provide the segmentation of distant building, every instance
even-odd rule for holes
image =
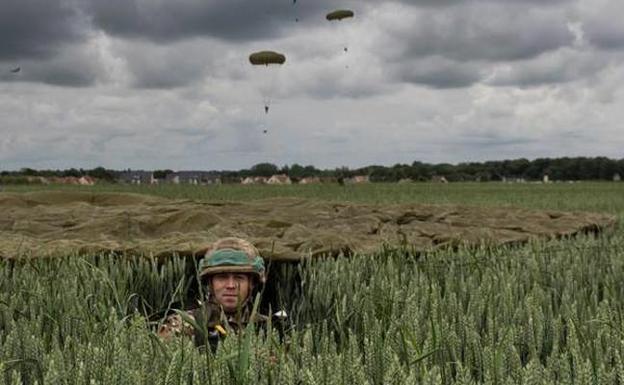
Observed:
[[[50,182],[49,178],[47,178],[39,176],[27,176],[26,179],[28,183],[37,183],[46,185],[51,183]]]
[[[448,180],[443,176],[434,175],[431,180],[432,182],[437,183],[448,183]]]
[[[241,184],[247,185],[256,184],[265,184],[267,183],[267,179],[266,177],[258,176],[252,176],[244,178],[241,182]]]
[[[141,184],[153,184],[157,183],[154,177],[153,172],[149,171],[139,170],[125,170],[117,173],[116,177],[117,181],[121,183],[134,184],[140,185]]]
[[[283,174],[275,174],[270,177],[266,182],[268,184],[275,184],[286,185],[293,184],[291,180],[287,175]]]
[[[320,184],[321,182],[320,178],[318,177],[303,177],[299,182],[299,184]]]
[[[621,181],[621,177],[619,173],[615,173],[613,176],[613,180],[614,182],[618,182]]]
[[[369,176],[367,175],[357,175],[350,178],[346,178],[344,179],[344,183],[349,184],[356,184],[369,183],[370,181]]]
[[[544,174],[542,182],[545,183],[549,183],[550,181],[549,179],[549,175],[548,174]]]
[[[500,180],[505,183],[525,183],[527,182],[525,178],[520,177],[516,178],[512,177],[513,178],[506,178],[502,177],[504,178]]]
[[[167,174],[165,178],[165,182],[174,184],[178,184],[180,183],[180,179],[178,175],[175,173],[170,173],[172,174]]]
[[[219,174],[215,172],[205,171],[178,171],[167,174],[165,181],[168,183],[177,184],[208,185],[215,184],[220,184],[221,180]]]
[[[80,185],[84,185],[91,186],[95,184],[95,178],[93,178],[87,175],[88,176],[83,176],[78,179],[78,184]]]
[[[402,184],[408,184],[413,182],[414,181],[410,178],[404,178],[400,179],[397,183]]]

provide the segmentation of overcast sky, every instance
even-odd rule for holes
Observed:
[[[296,163],[324,168],[422,162],[436,163],[567,156],[604,156],[624,159],[624,22],[623,0],[296,0],[68,0],[2,0],[0,14],[0,169],[92,167],[147,169],[241,169],[266,161],[280,165]],[[251,66],[249,53],[271,49],[287,56],[284,65]],[[338,8],[352,9],[356,17],[339,21],[326,21],[325,14]],[[265,101],[270,105],[269,114],[264,113]]]

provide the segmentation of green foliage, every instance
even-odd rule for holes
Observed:
[[[390,384],[416,383],[449,384],[479,383],[496,384],[539,384],[566,381],[577,383],[618,383],[624,375],[622,367],[624,318],[624,237],[617,235],[610,238],[589,238],[535,243],[519,248],[483,248],[418,256],[388,251],[372,256],[309,260],[304,265],[287,267],[282,270],[296,269],[301,281],[301,295],[288,303],[293,324],[281,338],[272,326],[258,332],[249,328],[238,337],[225,338],[216,352],[195,348],[191,340],[182,337],[166,343],[155,337],[155,314],[175,303],[182,304],[189,289],[185,260],[175,258],[162,265],[146,259],[124,259],[109,255],[0,263],[0,384],[27,383],[175,384],[204,383],[238,385],[256,383],[342,384],[347,383]]]
[[[37,179],[29,179],[28,176],[20,176],[2,175],[0,178],[0,185],[13,185],[22,186],[26,185],[35,184],[40,185],[41,181]]]
[[[245,201],[281,197],[290,197],[359,203],[399,204],[410,203],[433,204],[462,204],[476,206],[510,206],[537,209],[563,210],[572,211],[576,210],[614,213],[624,218],[624,183],[602,182],[582,182],[584,183],[522,184],[488,183],[465,183],[447,184],[417,183],[405,184],[375,183],[341,186],[337,184],[303,185],[216,185],[210,186],[178,185],[144,185],[100,184],[93,186],[52,185],[48,186],[4,186],[3,191],[25,192],[40,190],[136,193],[147,194],[176,199],[192,199],[202,201]]]
[[[609,236],[541,241],[518,247],[486,247],[442,251],[418,256],[406,250],[382,251],[375,255],[307,260],[300,265],[273,266],[281,281],[275,288],[276,302],[290,313],[286,327],[278,332],[271,324],[264,330],[248,329],[221,342],[216,351],[196,347],[191,339],[181,337],[164,343],[154,333],[165,313],[192,306],[194,266],[178,256],[166,261],[144,258],[126,259],[115,255],[69,256],[58,259],[0,260],[0,384],[257,384],[526,384],[581,383],[618,385],[624,381],[624,235],[620,228]],[[514,191],[503,185],[490,186],[491,191],[477,185],[450,186],[390,187],[384,184],[351,189],[339,198],[366,201],[458,201],[476,204],[512,204],[532,207],[608,211],[623,217],[622,191],[614,184],[591,184],[517,187]],[[239,191],[234,199],[246,199],[244,190],[189,189],[153,190],[158,194],[197,194],[198,199],[223,198],[229,191]],[[329,194],[340,190],[253,189],[253,194]]]
[[[449,181],[477,181],[482,182],[521,179],[541,181],[544,175],[548,174],[550,180],[565,181],[612,180],[615,175],[624,176],[624,159],[612,159],[604,157],[563,157],[561,158],[538,158],[530,161],[524,158],[509,160],[460,163],[455,165],[449,164],[431,164],[415,161],[411,164],[396,164],[390,167],[378,165],[371,165],[355,169],[340,167],[333,170],[320,170],[311,165],[304,167],[298,164],[279,166],[271,163],[259,163],[248,169],[225,171],[209,171],[217,174],[226,183],[238,183],[240,179],[249,176],[270,176],[277,173],[283,173],[296,180],[309,176],[327,177],[340,179],[360,175],[368,175],[371,181],[380,182],[396,182],[407,177],[415,181],[428,181],[434,176],[443,176]],[[100,167],[89,170],[71,168],[63,170],[39,170],[24,168],[18,171],[2,171],[0,174],[12,176],[72,176],[77,177],[89,175],[103,181],[113,182],[119,171],[105,169]],[[153,171],[153,176],[158,179],[163,179],[174,171],[166,169]]]
[[[278,172],[278,168],[276,165],[269,163],[260,163],[251,167],[250,171],[251,175],[269,177]]]

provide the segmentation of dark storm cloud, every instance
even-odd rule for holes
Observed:
[[[418,6],[441,7],[445,7],[464,4],[467,2],[464,0],[403,0],[402,2],[408,5]],[[576,0],[549,0],[547,3],[543,0],[483,0],[483,2],[491,3],[510,4],[516,3],[525,4],[535,4],[546,7],[551,6],[558,6],[562,3],[571,3]]]
[[[421,60],[416,60],[412,62],[403,63],[395,68],[395,75],[400,81],[425,85],[432,88],[442,89],[467,87],[477,82],[481,79],[480,66],[475,63],[462,63],[456,62],[439,57],[432,57]]]
[[[96,26],[113,35],[134,38],[141,38],[159,42],[164,42],[200,36],[206,36],[233,41],[246,41],[282,37],[287,29],[298,28],[324,23],[326,13],[337,8],[353,8],[359,18],[369,8],[373,8],[383,3],[403,4],[414,8],[429,9],[459,8],[466,1],[456,0],[411,0],[382,2],[378,0],[345,1],[339,4],[331,0],[302,0],[294,4],[289,0],[231,0],[227,1],[215,0],[185,0],[179,1],[155,0],[150,1],[132,0],[85,0],[87,4],[85,8]],[[541,0],[485,0],[483,4],[502,4],[506,7],[511,7],[515,4],[541,4]],[[570,0],[553,0],[549,4],[563,3]]]
[[[98,75],[87,68],[83,68],[79,71],[66,67],[57,67],[55,68],[47,68],[43,71],[33,74],[32,79],[46,84],[71,87],[85,87],[93,85]]]
[[[300,19],[302,24],[310,21],[309,15],[319,15],[326,7],[327,1],[304,1],[294,6],[291,1],[267,0],[227,0],[187,0],[177,1],[155,0],[150,1],[130,0],[110,0],[106,1],[90,0],[86,10],[92,15],[94,24],[113,35],[145,39],[162,42],[200,36],[208,36],[225,40],[244,41],[264,39],[279,36],[281,30],[295,26],[295,19]]]
[[[620,23],[616,23],[612,21],[591,21],[586,28],[587,35],[586,37],[589,43],[594,45],[601,49],[608,50],[624,50],[624,27]]]
[[[3,0],[0,6],[0,59],[18,61],[29,58],[40,58],[54,55],[62,44],[79,41],[84,37],[85,25],[82,16],[75,6],[68,0]]]
[[[139,88],[174,88],[184,86],[202,77],[203,70],[211,64],[199,48],[193,51],[193,47],[182,47],[175,45],[164,47],[145,45],[131,45],[123,48],[123,56],[126,60],[128,69],[132,75],[132,85]]]
[[[514,63],[507,68],[507,71],[503,71],[495,74],[492,78],[486,81],[488,84],[500,86],[512,86],[527,87],[550,84],[558,84],[576,81],[576,80],[588,78],[598,73],[609,65],[610,57],[607,55],[598,55],[593,52],[582,53],[571,50],[562,50],[534,60]]]
[[[26,82],[42,83],[51,85],[71,87],[86,87],[94,84],[105,75],[100,58],[84,44],[75,44],[64,48],[53,56],[44,60],[31,59],[20,61],[20,72],[10,77],[4,76],[0,78],[3,81]]]
[[[558,7],[552,4],[540,6],[535,2],[491,0],[474,2],[446,2],[446,6],[424,7],[415,6],[424,2],[407,3],[394,9],[388,8],[380,17],[380,24],[388,26],[385,34],[377,43],[387,54],[388,60],[393,62],[393,78],[397,81],[423,85],[435,88],[462,88],[484,81],[492,85],[510,85],[529,86],[572,81],[579,77],[588,76],[600,70],[601,66],[592,64],[582,55],[559,53],[578,50],[579,37],[572,25],[574,20],[570,18],[574,1],[561,0]],[[492,71],[503,63],[512,70],[491,79]]]
[[[533,143],[539,142],[539,140],[531,138],[515,137],[510,137],[504,134],[494,134],[490,135],[485,135],[481,136],[477,135],[473,136],[464,136],[455,141],[453,140],[446,141],[446,143],[452,143],[461,144],[467,146],[475,146],[479,148],[484,147],[506,146],[519,145],[529,145]]]
[[[580,27],[583,32],[584,38],[590,44],[604,50],[620,50],[624,49],[624,24],[620,21],[622,13],[624,15],[624,2],[617,0],[595,0],[595,2],[588,3],[579,13],[578,18],[580,22]]]
[[[574,38],[567,26],[567,20],[564,13],[557,10],[529,7],[523,4],[513,4],[501,5],[484,2],[474,3],[469,6],[459,6],[447,9],[443,12],[418,10],[411,18],[412,22],[403,24],[400,28],[392,27],[394,42],[404,47],[404,55],[409,56],[424,57],[430,55],[438,55],[457,61],[476,60],[499,61],[528,59],[563,46],[572,45]]]

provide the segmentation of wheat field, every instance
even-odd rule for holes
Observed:
[[[215,352],[195,347],[188,339],[180,338],[164,343],[153,332],[167,309],[189,307],[196,289],[192,261],[174,257],[165,262],[141,258],[123,258],[113,255],[68,255],[61,258],[0,261],[0,384],[375,384],[624,384],[624,234],[619,226],[608,234],[531,242],[523,246],[461,248],[416,255],[408,250],[383,250],[372,255],[306,260],[300,264],[270,265],[275,281],[262,311],[287,310],[290,316],[284,324],[272,324],[262,331],[246,330],[240,335],[226,338]],[[620,223],[624,215],[624,183],[578,183],[541,185],[469,184],[437,184],[342,186],[162,186],[158,187],[100,186],[97,191],[123,191],[199,200],[248,200],[276,196],[372,203],[449,203],[483,206],[514,206],[541,209],[607,212],[618,216]],[[6,190],[23,191],[23,186]]]

